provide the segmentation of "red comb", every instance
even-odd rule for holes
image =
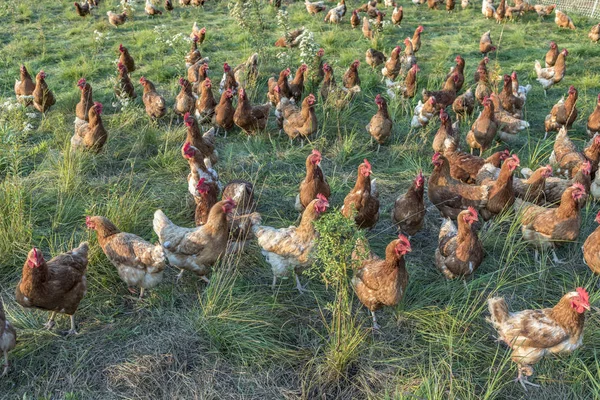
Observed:
[[[589,295],[585,288],[581,287],[578,287],[576,290],[579,295],[584,302],[588,305],[589,305]]]

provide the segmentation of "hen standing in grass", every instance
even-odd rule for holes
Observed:
[[[119,46],[119,50],[120,54],[118,62],[126,66],[128,72],[134,72],[136,69],[135,62],[133,58],[130,54],[127,48],[121,44]]]
[[[354,250],[353,257],[362,260],[361,265],[355,270],[352,282],[357,296],[363,305],[369,309],[372,315],[373,323],[373,329],[377,330],[381,328],[377,323],[375,311],[385,306],[395,307],[404,296],[408,282],[408,274],[406,270],[404,256],[412,250],[408,239],[404,235],[400,234],[397,239],[387,244],[384,260],[372,252],[361,242],[357,244],[358,249]],[[368,254],[359,254],[364,251]]]
[[[214,113],[212,121],[215,126],[217,126],[217,129],[221,128],[225,130],[225,134],[224,137],[226,137],[227,133],[234,125],[234,119],[235,109],[232,102],[233,96],[231,89],[227,89],[222,94],[219,102],[214,109]]]
[[[417,176],[406,193],[398,197],[395,201],[391,216],[394,224],[398,226],[401,232],[407,234],[409,238],[422,229],[426,210],[424,202],[424,178],[421,171]]]
[[[563,49],[559,54],[554,65],[550,67],[545,68],[541,68],[540,62],[536,60],[534,66],[537,77],[537,81],[542,85],[544,89],[544,93],[546,94],[547,89],[560,82],[561,82],[564,77],[566,71],[565,60],[568,54],[568,49]]]
[[[490,316],[488,320],[498,333],[499,337],[512,351],[511,359],[518,365],[518,375],[516,380],[526,389],[526,384],[539,387],[526,379],[534,373],[532,366],[548,354],[571,353],[583,344],[583,331],[586,311],[590,310],[589,295],[584,288],[578,287],[575,292],[567,292],[553,308],[547,308],[539,310],[528,310],[517,312],[510,312],[504,299],[499,297],[488,299],[488,305]]]
[[[114,89],[116,96],[122,99],[128,98],[130,99],[134,99],[138,96],[136,95],[134,86],[129,77],[127,68],[123,63],[118,63],[118,80],[116,85]]]
[[[8,356],[8,352],[15,348],[17,336],[16,331],[6,317],[3,304],[0,298],[0,351],[2,351],[4,358],[3,372],[0,374],[0,378],[6,375],[8,371],[9,366]]]
[[[213,94],[212,88],[212,84],[211,80],[207,76],[203,81],[199,83],[200,95],[196,101],[193,108],[195,108],[195,115],[198,119],[199,123],[207,123],[213,118],[217,104]]]
[[[115,267],[120,277],[127,285],[130,292],[135,293],[134,287],[140,287],[139,299],[143,298],[145,290],[153,288],[161,282],[166,264],[166,257],[161,245],[153,245],[134,234],[122,232],[107,218],[102,216],[87,216],[86,221],[87,228],[96,231],[98,242],[107,258]]]
[[[586,132],[590,138],[599,133],[600,133],[600,93],[597,98],[597,103],[595,108],[593,112],[589,116],[587,121]]]
[[[33,93],[36,86],[26,68],[24,65],[21,65],[20,70],[20,79],[15,81],[15,85],[14,88],[16,97],[19,102],[20,103],[26,106],[33,104]]]
[[[387,103],[385,99],[379,94],[375,97],[375,103],[377,104],[378,110],[372,118],[366,128],[370,135],[377,141],[378,145],[377,152],[379,152],[381,144],[383,144],[391,137],[393,124],[388,112]]]
[[[80,149],[91,150],[98,152],[102,149],[107,139],[108,134],[103,124],[101,116],[103,108],[102,104],[98,102],[95,102],[88,112],[88,121],[82,120],[77,120],[75,123],[75,133],[71,139],[71,150]]]
[[[71,328],[68,334],[77,334],[74,315],[87,289],[86,274],[89,247],[87,242],[82,242],[78,247],[68,252],[59,255],[46,262],[41,251],[34,247],[28,254],[27,259],[23,267],[21,279],[17,286],[15,296],[17,303],[26,308],[37,308],[51,312],[51,316],[45,327],[50,330],[55,324],[54,319],[57,313],[63,313],[70,316]]]
[[[266,127],[271,106],[270,102],[260,105],[251,105],[244,88],[240,88],[238,96],[239,101],[234,114],[234,123],[246,133],[250,135],[254,135],[258,133],[258,131],[264,130]]]
[[[297,290],[301,293],[305,291],[300,282],[298,275],[313,262],[312,255],[317,237],[317,233],[313,223],[328,209],[329,203],[323,194],[318,194],[316,198],[309,203],[304,211],[299,225],[279,229],[261,225],[259,216],[254,217],[253,230],[267,262],[271,265],[273,276],[272,288],[274,289],[278,277],[283,278],[293,272],[295,277]]]
[[[366,159],[359,165],[357,179],[354,187],[344,199],[344,204],[341,210],[342,214],[348,218],[353,217],[358,227],[369,229],[375,226],[379,218],[379,194],[376,189],[375,180],[371,180],[371,165]]]
[[[320,194],[326,199],[329,198],[331,194],[330,187],[326,179],[320,166],[322,157],[320,152],[315,148],[306,160],[306,175],[304,179],[300,184],[299,193],[296,198],[295,209],[300,212],[304,211],[308,204],[318,197],[316,196]]]
[[[77,104],[75,110],[76,117],[75,121],[76,125],[78,121],[89,121],[88,117],[88,113],[94,104],[93,97],[93,93],[91,85],[82,77],[77,84],[81,92],[80,96],[80,100]]]
[[[50,107],[56,103],[55,97],[48,87],[47,83],[45,82],[46,74],[43,70],[37,74],[36,79],[36,85],[34,90],[32,94],[33,96],[33,104],[36,109],[42,113],[45,113]]]
[[[143,101],[145,108],[147,114],[153,119],[157,119],[163,117],[167,111],[165,99],[157,92],[153,83],[142,76],[140,79],[140,83],[143,87]]]
[[[195,106],[195,99],[193,95],[192,89],[192,85],[187,79],[183,78],[179,78],[178,82],[181,88],[178,94],[175,99],[174,110],[176,114],[182,116],[188,113],[194,112]]]

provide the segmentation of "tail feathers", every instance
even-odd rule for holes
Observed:
[[[446,219],[442,226],[441,227],[440,232],[438,237],[440,241],[441,240],[446,237],[449,236],[455,236],[457,233],[457,229],[455,225],[452,221],[451,219]]]
[[[541,69],[542,69],[541,66],[540,62],[537,59],[535,62],[535,70],[538,78],[540,78],[542,72]]]
[[[164,230],[167,226],[172,224],[168,217],[160,209],[155,211],[153,221],[153,228],[159,239],[162,244],[166,247],[166,243],[163,242],[164,238],[163,233],[164,235]]]
[[[488,299],[488,307],[490,314],[489,320],[496,329],[498,326],[505,323],[509,316],[509,312],[508,307],[504,299],[499,297]]]
[[[82,242],[81,242],[79,246],[77,248],[73,249],[73,253],[86,257],[87,257],[89,249],[89,243],[86,241]]]
[[[252,226],[252,230],[255,235],[256,235],[261,227],[262,219],[261,215],[259,213],[255,212],[250,215],[250,218]]]

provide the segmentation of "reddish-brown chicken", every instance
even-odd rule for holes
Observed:
[[[267,96],[272,105],[276,106],[278,105],[277,98],[274,92],[274,87],[279,87],[279,92],[281,97],[292,98],[292,93],[291,89],[289,85],[288,78],[291,72],[289,68],[288,68],[281,71],[277,80],[273,77],[269,78],[268,83],[268,92]]]
[[[545,66],[546,68],[553,67],[555,64],[559,54],[558,45],[553,41],[550,42],[550,47],[548,51],[545,56]]]
[[[212,87],[212,83],[210,79],[206,78],[199,86],[201,91],[200,95],[195,102],[195,113],[200,123],[206,123],[212,119],[214,115],[217,104],[213,94]]]
[[[520,161],[517,155],[515,154],[505,160],[502,165],[498,177],[490,177],[481,181],[480,185],[485,185],[490,187],[488,197],[488,201],[486,205],[485,211],[489,212],[492,216],[499,214],[512,206],[515,200],[515,196],[513,182],[513,175],[516,168],[520,165]],[[487,220],[487,215],[482,215]]]
[[[229,63],[224,63],[223,67],[224,73],[220,83],[220,91],[221,93],[227,89],[231,89],[232,93],[237,93],[238,87],[238,83],[235,78],[235,75],[232,69],[228,64]]]
[[[184,122],[187,128],[186,142],[191,144],[196,149],[200,152],[207,167],[211,168],[213,166],[218,162],[218,153],[215,148],[215,137],[214,128],[210,129],[203,134],[200,130],[197,120],[191,114],[187,113],[184,116]]]
[[[518,375],[516,380],[526,389],[525,383],[537,387],[526,379],[534,373],[533,366],[547,354],[571,353],[583,344],[584,313],[590,309],[589,296],[584,288],[578,287],[576,291],[567,293],[554,307],[537,310],[528,310],[517,312],[510,312],[504,299],[496,297],[488,300],[488,305],[490,316],[488,320],[498,333],[499,339],[509,346],[512,351],[511,359],[518,365]]]
[[[14,91],[17,99],[22,105],[28,106],[33,104],[33,93],[36,86],[26,68],[24,65],[21,65],[20,70],[20,79],[15,81]]]
[[[232,102],[233,96],[232,90],[228,89],[223,92],[221,96],[219,104],[215,107],[214,111],[213,120],[213,124],[217,126],[217,128],[221,128],[225,130],[225,138],[227,133],[234,125],[234,119],[235,109]]]
[[[490,31],[487,31],[481,36],[479,46],[479,50],[483,57],[487,56],[490,52],[496,51],[496,47],[494,46],[493,45],[491,38]]]
[[[389,58],[385,64],[385,65],[381,72],[384,77],[389,78],[392,82],[396,79],[400,71],[401,66],[400,55],[401,50],[400,46],[396,46],[392,51]]]
[[[302,64],[297,70],[293,80],[289,84],[290,92],[292,97],[296,104],[300,103],[304,89],[304,82],[306,78],[306,73],[309,67],[305,64]]]
[[[88,121],[88,113],[94,104],[93,97],[93,93],[91,85],[83,78],[78,81],[77,85],[81,92],[80,96],[80,100],[77,104],[75,110],[76,118],[75,123],[77,123],[77,120],[81,120]]]
[[[395,201],[391,216],[393,223],[398,226],[399,230],[410,237],[413,236],[422,229],[426,210],[424,202],[424,178],[421,170],[409,188],[407,192],[399,196]]]
[[[555,21],[556,25],[560,28],[569,28],[567,29],[575,30],[576,28],[571,18],[565,13],[557,9],[555,9]]]
[[[600,274],[600,225],[595,231],[591,233],[585,241],[582,247],[583,254],[583,258],[586,265],[591,269],[593,273]],[[600,224],[600,210],[594,219],[596,223]]]
[[[379,194],[376,189],[375,180],[371,180],[371,164],[365,159],[363,163],[359,165],[357,179],[354,187],[344,199],[344,204],[341,210],[342,214],[348,218],[353,217],[356,223],[359,228],[373,228],[379,219]]]
[[[178,94],[175,99],[174,110],[176,114],[182,116],[188,113],[194,112],[195,104],[195,99],[193,95],[192,86],[188,80],[184,78],[179,78],[178,82],[181,88]]]
[[[62,313],[70,316],[71,328],[68,334],[77,334],[74,315],[78,308],[79,304],[86,292],[87,286],[85,274],[88,262],[88,254],[89,248],[87,242],[83,242],[76,248],[68,252],[59,255],[46,262],[41,251],[36,248],[30,250],[22,270],[22,277],[16,288],[15,299],[22,306],[28,308],[37,308],[51,312],[51,316],[45,327],[50,330],[55,324],[54,320],[57,313]]]
[[[127,98],[134,99],[137,97],[134,86],[129,77],[127,68],[124,64],[120,63],[118,65],[118,80],[116,85],[114,89],[117,97],[122,98]]]
[[[198,226],[206,224],[210,210],[217,203],[218,191],[217,185],[206,182],[206,179],[202,177],[198,181],[196,188],[196,192],[198,196],[193,196],[196,204],[194,221],[195,219],[195,225]]]
[[[318,122],[314,108],[316,100],[314,94],[309,94],[302,102],[301,108],[299,108],[294,105],[285,97],[281,98],[278,109],[280,110],[283,120],[282,128],[290,139],[290,141],[300,136],[302,140],[309,138],[312,135],[318,131]]]
[[[119,55],[118,63],[120,63],[126,66],[128,72],[134,72],[136,69],[135,62],[133,58],[130,54],[127,48],[121,44],[119,45],[119,49],[120,57]]]
[[[84,1],[80,2],[82,3],[74,2],[74,6],[78,15],[81,17],[86,17],[84,16],[90,15],[90,5],[87,1],[83,2]]]
[[[565,60],[568,54],[567,49],[563,49],[559,54],[554,65],[550,67],[545,68],[541,68],[540,62],[536,60],[534,65],[537,77],[537,81],[543,86],[545,92],[552,86],[561,82],[564,77],[566,70]]]
[[[345,88],[350,89],[360,86],[360,78],[358,72],[358,68],[360,64],[360,60],[355,60],[350,66],[343,76],[342,82]]]
[[[325,199],[329,199],[331,194],[330,187],[326,179],[320,166],[322,158],[321,154],[318,150],[314,149],[310,155],[306,158],[306,175],[304,179],[300,184],[299,193],[296,198],[295,207],[296,210],[302,212],[307,206],[311,202],[316,199],[318,194],[323,195]]]
[[[467,209],[460,212],[457,217],[457,224],[455,225],[451,219],[447,219],[443,224],[440,230],[438,247],[435,253],[435,263],[438,270],[448,279],[453,279],[460,276],[465,277],[472,275],[479,267],[484,257],[484,249],[473,224],[479,220],[477,211],[472,206]]]
[[[75,121],[75,133],[71,139],[71,149],[74,150],[78,149],[87,150],[98,152],[102,149],[107,139],[108,134],[103,124],[101,116],[103,108],[102,104],[98,102],[95,102],[88,112],[88,121],[82,120]]]
[[[377,152],[379,152],[380,146],[386,142],[391,137],[393,124],[388,112],[387,103],[385,99],[379,94],[375,97],[375,103],[377,104],[378,110],[372,118],[366,128],[369,133],[378,143],[378,147]]]
[[[45,113],[50,107],[56,103],[55,97],[48,87],[48,86],[45,80],[46,74],[42,69],[36,76],[36,85],[34,90],[32,94],[33,96],[33,104],[36,109],[42,113]]]
[[[471,149],[471,153],[476,148],[480,150],[480,155],[482,155],[491,145],[496,135],[498,129],[498,125],[495,119],[494,108],[493,102],[488,97],[483,100],[484,109],[471,127],[471,130],[467,133],[466,140]]]
[[[152,119],[157,119],[163,117],[167,111],[165,99],[157,92],[153,83],[142,76],[140,79],[140,83],[143,87],[143,97],[142,97],[146,112]]]
[[[586,132],[590,138],[599,133],[600,133],[600,93],[597,98],[597,104],[593,112],[589,116],[587,121]]]
[[[252,135],[256,134],[259,130],[264,130],[266,126],[271,106],[270,102],[260,105],[251,105],[249,100],[247,97],[245,89],[240,88],[238,97],[239,101],[234,114],[234,123],[246,133]]]
[[[578,90],[573,86],[569,86],[567,99],[561,98],[558,103],[553,106],[550,114],[546,116],[544,124],[546,133],[546,137],[548,132],[559,131],[563,126],[567,129],[570,129],[578,115],[578,111],[576,107],[576,103],[578,98]]]
[[[371,311],[374,331],[380,329],[374,312],[384,306],[392,307],[397,305],[404,295],[408,282],[408,274],[405,267],[404,256],[412,250],[408,239],[400,233],[399,237],[388,244],[385,253],[385,258],[381,258],[367,249],[363,249],[367,254],[359,256],[362,260],[361,265],[355,269],[352,281],[356,294],[362,304]],[[364,244],[360,242],[359,247],[364,248]]]

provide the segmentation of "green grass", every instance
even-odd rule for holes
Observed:
[[[543,386],[526,393],[512,380],[517,373],[506,349],[494,341],[492,330],[485,321],[487,297],[505,295],[513,309],[549,306],[579,284],[590,289],[592,302],[597,301],[597,280],[581,260],[580,245],[594,228],[595,203],[583,209],[584,223],[578,242],[564,246],[558,254],[567,264],[534,263],[532,251],[523,244],[513,215],[504,215],[480,232],[487,255],[476,275],[465,282],[445,280],[432,263],[440,222],[436,208],[430,206],[424,230],[413,238],[406,265],[411,278],[404,298],[397,307],[378,313],[382,334],[371,335],[369,314],[353,299],[355,320],[351,323],[342,355],[327,344],[330,312],[326,307],[336,295],[315,277],[309,281],[310,294],[298,295],[291,280],[285,280],[272,293],[270,269],[254,243],[246,252],[221,261],[208,286],[188,274],[179,285],[174,283],[177,270],[168,269],[163,283],[142,302],[134,301],[83,222],[86,214],[102,214],[112,219],[120,228],[155,242],[151,215],[159,207],[178,224],[191,227],[193,210],[186,183],[188,167],[179,152],[186,130],[172,115],[154,124],[148,120],[139,97],[133,106],[119,111],[112,89],[119,42],[128,47],[140,69],[131,74],[135,84],[142,74],[155,83],[171,104],[177,92],[177,78],[185,74],[183,59],[190,45],[182,40],[165,43],[179,33],[187,37],[195,20],[209,31],[201,52],[210,58],[212,80],[219,82],[223,61],[236,66],[254,52],[259,53],[260,75],[256,89],[250,91],[253,102],[265,102],[266,80],[288,66],[295,70],[300,63],[300,49],[284,50],[271,46],[282,32],[277,27],[275,10],[261,1],[258,11],[266,28],[262,33],[251,18],[252,32],[239,27],[224,3],[209,0],[205,8],[179,8],[154,20],[143,15],[143,2],[137,2],[134,19],[116,30],[107,24],[105,12],[118,9],[118,0],[103,0],[95,15],[82,20],[75,13],[71,2],[50,0],[31,1],[7,0],[0,2],[0,105],[12,98],[20,62],[34,74],[43,67],[58,103],[42,118],[27,116],[32,110],[0,108],[0,295],[19,336],[9,375],[0,381],[0,398],[140,398],[213,398],[276,399],[287,398],[448,399],[579,399],[600,397],[600,324],[596,307],[588,314],[583,347],[571,356],[547,358],[537,365],[534,381]],[[401,29],[389,25],[371,44],[348,25],[330,26],[307,14],[302,3],[288,5],[290,29],[305,26],[325,50],[325,60],[333,65],[338,83],[347,66],[372,46],[387,52],[423,24],[423,45],[417,56],[420,67],[419,88],[438,89],[458,53],[466,59],[466,87],[479,61],[479,36],[488,29],[501,50],[492,56],[490,68],[500,74],[517,70],[521,84],[533,84],[525,112],[531,127],[512,148],[528,168],[545,164],[552,149],[552,137],[542,142],[544,117],[572,83],[579,89],[579,116],[571,133],[578,145],[585,139],[585,122],[600,90],[600,47],[590,43],[586,32],[596,22],[573,15],[578,31],[558,30],[550,17],[541,23],[535,15],[501,25],[483,19],[478,6],[448,15],[404,2],[405,16]],[[307,155],[313,146],[323,151],[324,169],[332,188],[331,206],[338,207],[355,180],[357,164],[368,157],[381,193],[381,220],[367,235],[372,249],[381,255],[395,232],[388,215],[396,196],[406,190],[418,170],[430,171],[431,139],[437,128],[436,122],[422,130],[409,130],[414,100],[389,102],[395,129],[390,143],[377,154],[364,127],[376,109],[372,98],[385,90],[377,73],[363,63],[360,68],[362,90],[349,107],[340,111],[317,105],[320,133],[303,148],[278,135],[272,119],[265,134],[249,140],[237,131],[218,141],[220,178],[225,182],[235,178],[252,180],[257,187],[258,209],[267,224],[283,228],[298,218],[293,206]],[[80,336],[68,338],[40,328],[47,316],[41,311],[24,310],[14,302],[14,291],[27,251],[35,245],[48,257],[77,245],[81,240],[90,240],[89,288],[77,314]],[[93,85],[95,100],[103,102],[109,139],[102,154],[70,154],[69,144],[79,92],[75,84],[82,75]],[[569,49],[566,78],[545,97],[533,70],[534,59],[543,59],[550,39]],[[339,366],[350,360],[351,366],[332,379],[322,379],[329,362]],[[59,330],[66,329],[68,318],[58,318]],[[464,137],[470,121],[460,126]],[[349,10],[360,4],[351,0]]]

